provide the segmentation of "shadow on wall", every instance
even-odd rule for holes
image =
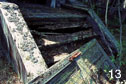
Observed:
[[[2,23],[3,22],[1,17],[1,13],[0,16],[0,48],[2,49],[3,55],[3,57],[4,55],[6,59],[7,58],[10,64],[10,58],[8,54],[9,54],[8,51],[9,53],[9,49],[8,49],[6,37],[4,31]]]

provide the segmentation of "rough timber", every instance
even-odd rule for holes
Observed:
[[[78,11],[82,13],[88,13],[89,15],[89,17],[87,19],[90,25],[92,25],[93,30],[96,34],[100,35],[100,40],[103,46],[104,44],[105,46],[103,47],[108,46],[106,47],[108,52],[107,54],[110,56],[115,55],[116,56],[118,52],[118,45],[119,45],[117,41],[107,28],[102,21],[97,15],[94,10],[88,7],[81,6],[78,4],[72,5],[66,4],[62,6],[65,8],[70,9],[74,10],[73,9]]]
[[[31,29],[35,29],[39,31],[47,30],[47,29],[51,30],[64,29],[72,28],[79,29],[77,28],[81,27],[85,29],[91,27],[92,27],[92,29],[96,34],[100,36],[99,39],[101,40],[99,41],[105,49],[106,53],[110,56],[114,55],[116,56],[118,52],[118,43],[113,36],[105,26],[103,23],[93,10],[87,7],[87,8],[79,4],[70,5],[68,4],[63,5],[62,9],[61,10],[57,9],[50,8],[39,5],[29,4],[23,4],[24,7],[22,7],[22,4],[19,4],[21,11],[27,23],[30,28]],[[73,10],[72,13],[68,10]],[[84,26],[88,23],[89,26]],[[75,10],[79,12],[74,12]],[[67,10],[65,9],[66,7],[67,9]]]
[[[54,30],[56,29],[73,28],[82,27],[84,26],[84,22],[86,18],[86,17],[87,16],[74,13],[69,12],[71,11],[66,11],[62,9],[61,10],[57,9],[55,9],[47,7],[41,5],[29,4],[19,4],[20,9],[24,17],[24,18],[29,26],[30,28],[34,28],[33,27],[37,29],[39,28],[40,29],[50,29]]]
[[[88,43],[84,45],[80,48],[71,53],[69,56],[64,59],[63,59],[59,62],[55,64],[51,67],[44,73],[40,75],[34,80],[29,83],[31,83],[50,84],[72,84],[76,83],[79,84],[83,84],[87,83],[90,84],[90,83],[94,84],[102,82],[104,84],[108,83],[107,82],[107,80],[104,75],[98,74],[98,71],[99,73],[101,69],[102,71],[101,70],[102,73],[105,69],[105,67],[108,67],[108,70],[112,69],[116,69],[116,67],[111,61],[107,55],[99,44],[94,38],[93,40]],[[80,54],[75,60],[71,61],[69,60],[76,52],[81,52],[81,56]],[[97,75],[102,76],[104,81],[99,81],[103,79],[101,79],[97,78]]]

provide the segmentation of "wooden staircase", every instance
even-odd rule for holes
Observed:
[[[40,84],[75,84],[73,83],[82,84],[90,83],[94,84],[102,82],[104,84],[108,82],[107,72],[104,72],[106,65],[109,69],[107,70],[116,69],[115,64],[111,62],[109,56],[116,56],[118,52],[117,48],[117,44],[115,39],[104,25],[103,23],[93,10],[87,7],[82,7],[84,6],[64,4],[61,8],[50,8],[42,5],[36,4],[22,3],[18,3],[17,2],[18,6],[14,4],[10,3],[5,3],[1,2],[0,8],[1,12],[1,19],[5,24],[1,23],[3,31],[6,32],[4,29],[8,30],[8,34],[2,34],[8,38],[9,38],[9,42],[7,42],[8,46],[9,53],[12,61],[18,74],[22,80],[26,83],[33,84],[39,83]],[[102,76],[102,79],[97,78]]]

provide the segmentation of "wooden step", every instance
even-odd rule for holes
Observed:
[[[40,83],[57,84],[55,83],[59,84],[63,83],[64,84],[72,84],[76,83],[83,84],[88,83],[88,84],[92,83],[93,84],[100,83],[107,84],[109,82],[106,77],[108,77],[104,71],[106,68],[107,65],[108,69],[108,70],[115,69],[116,69],[116,67],[111,61],[107,55],[97,41],[95,40],[96,39],[92,40],[86,44],[77,49],[71,53],[66,57],[58,62],[52,66],[44,73],[39,76],[34,80],[29,83]],[[99,76],[101,80],[102,78],[102,81],[99,80]],[[76,81],[71,81],[71,80],[75,80]]]
[[[101,36],[99,37],[101,38],[99,38],[102,45],[104,45],[103,48],[105,47],[107,49],[105,50],[109,56],[115,55],[116,57],[118,53],[118,43],[116,39],[114,37],[110,32],[107,27],[106,27],[102,21],[98,16],[93,9],[87,7],[87,8],[82,7],[84,6],[74,5],[65,4],[64,3],[63,8],[72,9],[78,10],[78,12],[82,13],[82,14],[86,12],[90,15],[87,17],[87,19],[90,25],[92,25],[92,27],[95,33]]]
[[[31,6],[35,4],[32,4],[30,7],[29,4],[25,4],[23,5],[24,6],[20,5],[20,8],[25,20],[26,20],[27,23],[30,28],[32,27],[37,28],[39,27],[39,29],[43,28],[47,29],[45,28],[50,29],[57,29],[70,28],[79,27],[83,27],[83,25],[87,22],[83,22],[87,20],[86,19],[87,15],[85,14],[81,14],[74,12],[69,11],[67,10],[52,8],[47,7],[38,5],[36,5],[33,7]]]
[[[63,44],[68,43],[79,40],[83,40],[87,38],[95,37],[97,35],[90,29],[88,30],[83,30],[78,32],[70,33],[57,33],[53,32],[51,33],[47,32],[49,33],[43,32],[38,32],[34,30],[31,30],[31,32],[35,39],[37,44],[42,45],[40,46],[45,46],[57,44]]]
[[[23,17],[19,11],[18,6],[14,4],[10,3],[1,3],[0,1],[1,12],[0,16],[2,17],[2,21],[1,22],[3,26],[2,26],[4,30],[3,30],[7,39],[7,46],[9,49],[9,54],[11,57],[13,62],[14,68],[24,83],[29,84],[35,83],[46,84],[54,84],[58,83],[59,84],[63,83],[65,84],[69,83],[71,84],[78,83],[82,84],[87,83],[97,84],[96,83],[100,79],[96,77],[101,77],[105,80],[99,82],[105,84],[108,82],[106,78],[107,76],[105,72],[104,71],[106,68],[106,64],[108,68],[108,70],[115,69],[116,69],[116,66],[112,63],[110,59],[104,50],[99,43],[94,37],[96,35],[100,35],[103,31],[103,33],[105,32],[106,33],[101,35],[109,36],[105,34],[109,34],[107,30],[101,29],[100,33],[96,33],[97,27],[92,33],[92,29],[87,31],[86,32],[86,28],[81,27],[85,29],[83,30],[70,33],[66,32],[62,33],[60,32],[56,32],[60,26],[56,27],[56,29],[52,29],[53,31],[52,33],[51,31],[51,27],[55,28],[55,25],[60,24],[66,23],[68,24],[73,22],[79,24],[80,22],[82,27],[82,22],[85,22],[85,19],[87,19],[87,14],[81,14],[77,13],[67,12],[64,10],[56,9],[52,9],[47,7],[43,8],[45,7],[38,5],[34,5],[32,8],[32,5],[25,4],[20,6],[22,14],[25,16],[23,20]],[[47,32],[43,31],[39,31],[39,27],[42,30],[43,25],[49,25],[44,28],[46,28],[50,27],[49,31]],[[33,23],[38,27],[33,29],[36,31],[30,30],[29,30],[28,26],[32,26],[32,22]],[[95,13],[90,11],[88,12],[92,17],[93,19],[97,19]],[[107,28],[102,25],[100,20],[99,19],[95,22],[100,22],[100,25],[98,28],[102,26],[102,28]],[[11,15],[12,20],[13,19],[18,18],[17,21],[11,20],[11,21],[8,19]],[[71,25],[67,26],[66,26],[64,30],[67,31],[70,26]],[[103,41],[101,42],[107,41],[102,39],[101,38],[105,36],[101,36],[99,39]],[[41,38],[44,42],[37,43],[37,41],[41,40]],[[27,26],[24,20],[25,18],[26,22],[31,25]],[[89,37],[93,37],[93,38],[86,40],[84,39],[87,38],[91,38]],[[85,12],[85,8],[80,10]],[[76,26],[75,30],[81,26]],[[44,22],[48,22],[46,24],[42,23]],[[99,74],[99,72],[102,72],[103,74]],[[48,41],[53,41],[55,42],[50,42]],[[16,13],[15,17],[13,14],[15,14]],[[94,14],[94,17],[91,15]],[[72,25],[73,29],[75,28]],[[90,24],[90,20],[88,20],[89,22]],[[35,23],[39,22],[39,24]],[[111,35],[110,38],[108,39],[111,39]],[[50,13],[51,15],[48,14]],[[63,26],[62,29],[64,28]],[[38,47],[41,46],[43,47]]]

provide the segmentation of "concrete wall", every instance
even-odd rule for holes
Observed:
[[[39,76],[39,74],[44,72],[47,68],[46,64],[35,42],[24,20],[21,13],[20,12],[17,5],[10,3],[4,2],[0,2],[0,11],[1,23],[2,27],[0,27],[1,30],[3,31],[1,39],[2,39],[4,45],[6,45],[5,50],[7,50],[7,53],[9,53],[9,56],[11,60],[11,64],[12,63],[15,70],[18,74],[21,79],[26,83],[31,80]]]

